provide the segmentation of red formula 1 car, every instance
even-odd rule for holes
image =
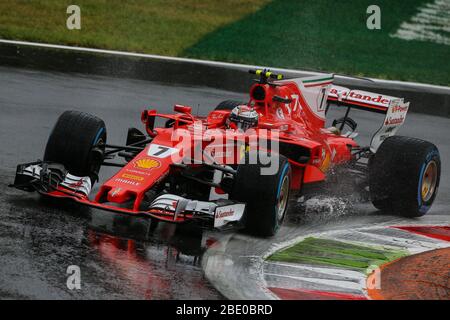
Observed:
[[[177,223],[194,222],[203,227],[222,229],[244,226],[258,236],[274,236],[285,217],[293,194],[303,195],[311,186],[326,182],[334,172],[345,170],[345,176],[354,178],[361,190],[366,190],[377,209],[394,211],[407,216],[420,216],[428,211],[436,196],[440,175],[440,161],[438,149],[430,142],[394,135],[405,119],[409,104],[398,98],[335,86],[332,75],[283,80],[281,76],[266,70],[250,71],[259,77],[250,89],[249,102],[224,101],[205,117],[194,116],[189,106],[175,105],[173,114],[161,114],[154,110],[145,110],[141,116],[146,133],[133,128],[129,129],[125,147],[106,143],[107,134],[104,122],[95,116],[75,111],[66,111],[61,115],[51,133],[46,147],[43,161],[19,165],[13,186],[26,191],[37,191],[43,195],[58,198],[68,198],[92,207],[135,215],[146,215],[154,219]],[[354,139],[357,123],[348,116],[352,108],[385,114],[384,121],[373,137],[369,146],[359,146]],[[103,182],[95,194],[91,194],[92,185],[97,182],[101,166],[120,167],[115,175]],[[325,127],[326,115],[331,104],[346,109],[345,117],[334,120],[332,127]],[[166,118],[165,126],[155,127],[155,118]],[[343,127],[349,127],[349,132],[342,133]],[[121,157],[121,162],[113,161]]]

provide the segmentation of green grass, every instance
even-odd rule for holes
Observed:
[[[366,7],[374,2],[370,0],[340,1],[326,0],[307,1],[301,0],[136,0],[129,1],[113,0],[9,0],[0,2],[0,38],[43,42],[176,56],[184,56],[196,58],[300,69],[314,69],[356,75],[450,85],[450,47],[429,42],[409,41],[392,38],[388,34],[395,32],[401,23],[415,14],[418,7],[432,0],[376,0],[382,11],[382,30],[370,30],[366,28]],[[81,7],[82,29],[78,31],[66,29],[66,7],[74,2]]]
[[[310,237],[305,239],[293,246],[275,253],[268,258],[268,260],[289,262],[294,263],[319,264],[354,269],[365,272],[370,267],[380,265],[407,255],[407,252],[385,249],[381,249],[357,245],[331,240],[314,238]]]
[[[150,0],[76,0],[6,0],[0,2],[0,38],[43,42],[138,52],[175,56],[180,54],[183,50],[196,43],[205,35],[248,14],[257,10],[269,0]],[[70,4],[77,4],[81,10],[81,30],[67,30],[66,21],[69,15],[65,11]],[[224,6],[233,8],[225,11]]]
[[[208,35],[195,45],[184,51],[183,55],[191,57],[282,67],[304,69],[308,68],[381,78],[415,81],[446,85],[450,85],[450,47],[429,42],[407,41],[389,37],[403,21],[407,21],[421,4],[431,1],[419,0],[376,0],[341,1],[325,0],[277,0],[270,3],[260,10],[230,25],[225,26]],[[381,30],[367,30],[366,25],[366,8],[375,2],[381,9]]]

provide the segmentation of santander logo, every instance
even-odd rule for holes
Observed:
[[[229,209],[229,210],[221,212],[217,212],[216,217],[217,218],[223,218],[231,216],[233,216],[235,211],[233,209]]]
[[[330,95],[335,97],[342,96],[344,100],[345,99],[352,100],[364,101],[378,103],[385,105],[388,105],[390,101],[391,100],[382,95],[371,95],[367,92],[361,91],[360,92],[356,91],[339,91],[335,88],[331,88],[333,89],[330,89]]]
[[[402,114],[400,117],[396,118],[390,117],[385,121],[385,125],[395,125],[403,123],[405,118],[404,117]]]
[[[383,98],[383,96],[382,95],[374,96],[360,94],[352,91],[351,93],[350,91],[349,97],[358,100],[369,101],[377,103],[385,104],[385,105],[389,104],[390,99]]]

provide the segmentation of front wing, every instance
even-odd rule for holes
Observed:
[[[46,196],[63,199],[69,199],[81,204],[104,210],[135,215],[147,216],[159,220],[174,223],[182,223],[190,221],[198,222],[200,226],[208,228],[224,229],[241,226],[245,210],[245,204],[229,200],[221,199],[214,201],[204,201],[188,199],[174,194],[161,194],[152,201],[145,210],[138,211],[112,203],[94,201],[89,198],[92,187],[91,177],[80,177],[72,175],[60,164],[38,161],[30,163],[18,165],[14,183],[9,186],[25,191],[36,191]]]

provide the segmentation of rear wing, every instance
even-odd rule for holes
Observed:
[[[371,112],[386,113],[388,109],[390,102],[401,98],[399,98],[361,90],[353,90],[342,86],[332,85],[329,92],[327,101],[331,102],[335,102],[339,105],[349,106],[353,108],[366,110]]]
[[[370,146],[372,152],[375,152],[381,144],[387,137],[395,135],[395,134],[404,122],[409,108],[409,102],[404,102],[404,99],[360,90],[354,90],[339,86],[332,85],[328,94],[327,102],[335,103],[340,106],[346,106],[349,108],[354,108],[372,112],[381,113],[386,115],[383,122],[382,126],[377,130],[372,138]]]

